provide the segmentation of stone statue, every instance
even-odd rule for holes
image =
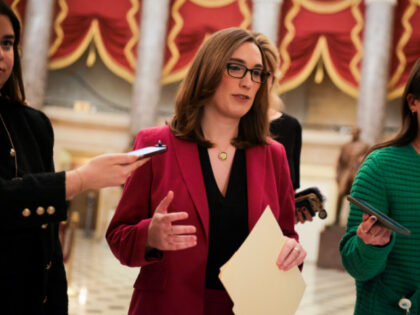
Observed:
[[[335,225],[339,225],[343,198],[350,193],[351,187],[357,172],[363,160],[365,155],[368,151],[369,145],[360,139],[360,128],[354,127],[352,130],[352,140],[342,146],[336,169],[336,180],[338,188],[338,193],[336,209]]]

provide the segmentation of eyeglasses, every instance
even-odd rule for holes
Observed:
[[[243,65],[244,64],[232,63],[227,63],[227,72],[229,76],[240,79],[244,78],[248,71],[251,73],[251,80],[254,82],[261,84],[265,82],[270,75],[270,73],[262,70],[260,69],[250,69]]]

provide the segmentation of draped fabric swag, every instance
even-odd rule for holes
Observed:
[[[315,80],[320,82],[326,72],[337,87],[349,95],[357,97],[363,51],[363,31],[365,24],[365,6],[363,0],[284,0],[279,18],[279,35],[277,45],[281,60],[280,93],[290,90],[301,84],[315,71]],[[58,69],[67,67],[83,56],[87,56],[86,61],[88,66],[94,65],[97,53],[105,64],[113,73],[130,82],[134,80],[141,8],[141,0],[56,0],[54,17],[49,54],[49,69]],[[171,4],[162,74],[162,80],[165,84],[181,80],[185,75],[194,55],[203,41],[211,34],[221,29],[234,26],[250,29],[252,17],[252,0],[172,0]],[[416,59],[420,57],[420,0],[399,0],[395,10],[394,32],[388,90],[388,95],[390,99],[401,95],[410,70]],[[17,14],[24,25],[25,0],[6,0]]]

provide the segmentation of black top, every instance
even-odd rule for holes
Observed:
[[[207,148],[198,145],[201,165],[206,191],[209,207],[209,246],[206,273],[205,287],[208,289],[224,289],[218,277],[220,271],[220,267],[226,263],[240,246],[246,238],[249,233],[248,226],[248,207],[247,192],[246,171],[245,150],[236,150],[229,179],[228,187],[224,198],[217,186],[211,166]]]
[[[39,111],[24,105],[0,97],[0,111],[15,146],[18,163],[18,179],[13,179],[15,175],[14,157],[10,155],[11,143],[2,122],[0,121],[0,251],[2,257],[0,264],[0,291],[4,293],[0,296],[1,314],[21,315],[26,314],[52,314],[56,315],[67,314],[67,288],[61,248],[58,236],[58,222],[66,219],[65,186],[65,172],[54,173],[53,158],[53,130],[47,117]],[[48,207],[54,207],[54,213],[49,214],[47,212]]]
[[[286,153],[288,161],[291,178],[293,185],[293,187],[296,191],[300,186],[300,158],[302,142],[302,128],[300,124],[297,119],[287,114],[283,113],[282,116],[270,122],[270,132],[273,139],[281,143],[285,148]]]

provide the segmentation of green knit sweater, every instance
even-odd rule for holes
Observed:
[[[362,199],[388,215],[412,231],[411,236],[406,236],[393,232],[390,243],[382,247],[367,245],[356,235],[356,231],[362,219],[362,212],[357,206],[351,205],[347,226],[347,231],[340,243],[340,250],[344,267],[356,280],[357,297],[354,315],[366,315],[407,314],[397,304],[402,297],[408,297],[412,301],[411,314],[420,314],[420,156],[411,145],[401,147],[389,147],[376,150],[369,155],[360,168],[352,187],[351,195]]]

